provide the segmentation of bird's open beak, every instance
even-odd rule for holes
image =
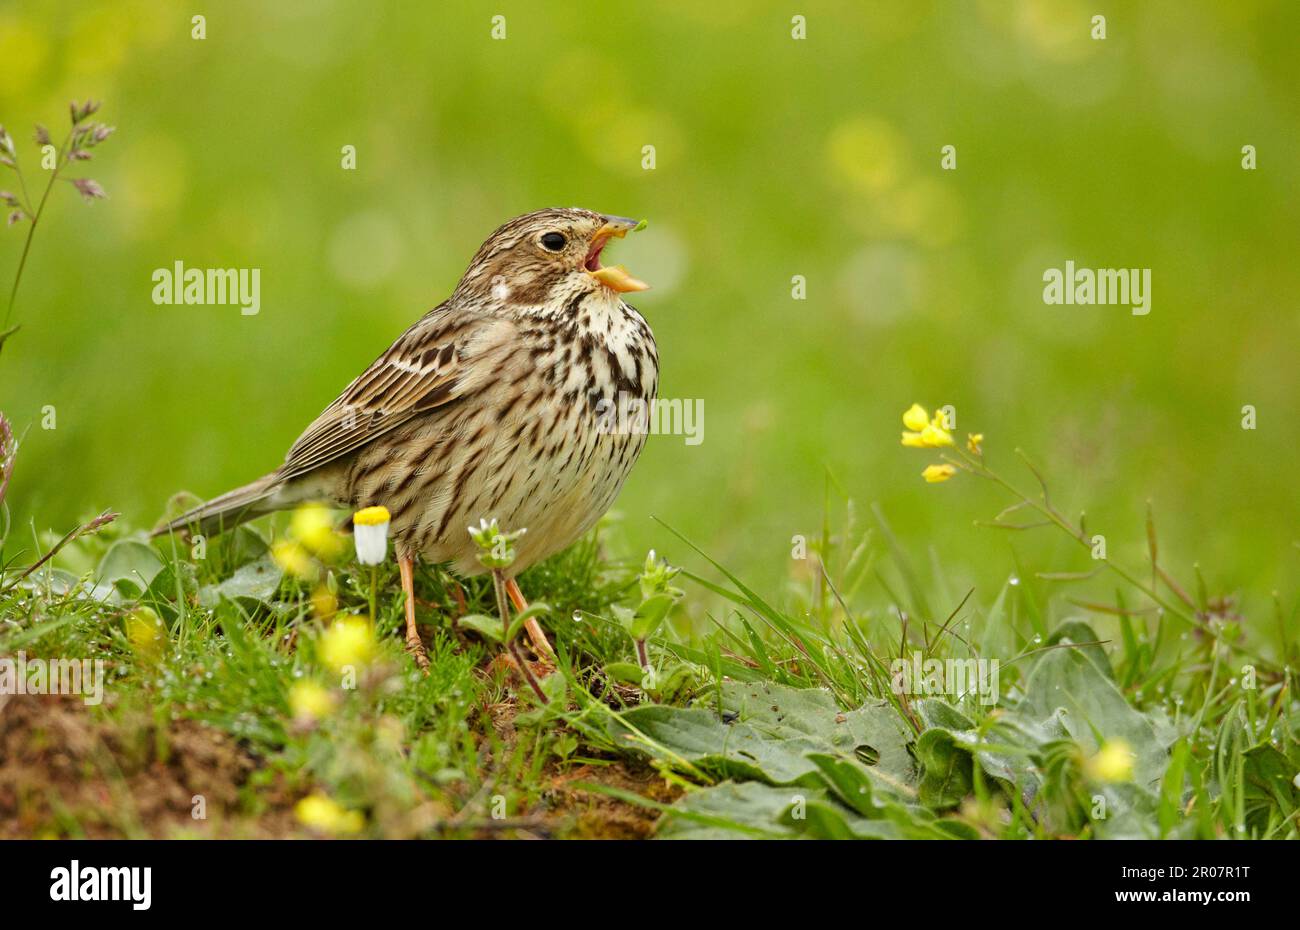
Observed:
[[[606,222],[593,236],[584,267],[594,278],[613,290],[622,293],[645,290],[649,288],[648,284],[634,277],[622,265],[606,267],[601,266],[599,259],[601,252],[611,238],[622,238],[630,231],[636,229],[639,225],[638,221],[622,217],[606,216]]]

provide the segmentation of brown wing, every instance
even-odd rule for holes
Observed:
[[[456,400],[464,368],[459,351],[474,328],[447,322],[440,306],[407,330],[396,342],[343,391],[300,436],[288,453],[279,473],[285,478],[299,476],[346,455],[415,417]]]

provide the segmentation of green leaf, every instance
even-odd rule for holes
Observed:
[[[822,689],[797,689],[770,683],[725,682],[722,686],[723,709],[737,718],[727,724],[712,710],[651,705],[628,709],[615,717],[632,727],[618,736],[630,746],[671,764],[685,762],[723,777],[749,778],[776,784],[820,784],[819,766],[806,755],[811,752],[858,759],[889,783],[903,785],[915,779],[915,766],[907,750],[908,729],[887,702],[871,703],[852,711],[840,712],[831,693]]]
[[[954,707],[942,699],[934,698],[923,698],[915,702],[914,706],[926,727],[940,727],[952,730],[971,730],[975,729],[975,724]]]
[[[777,787],[750,782],[728,782],[709,788],[692,791],[666,811],[658,827],[657,837],[676,839],[722,839],[744,837],[798,839],[897,839],[976,838],[976,831],[963,823],[936,819],[933,814],[916,807],[890,802],[883,809],[884,817],[866,818],[843,806],[820,787],[791,786]]]
[[[658,629],[677,600],[672,594],[661,593],[652,596],[643,601],[637,609],[631,624],[630,633],[636,639],[641,640],[648,639]]]
[[[268,555],[258,560],[243,566],[235,571],[233,575],[218,584],[205,586],[198,591],[199,603],[207,607],[213,607],[223,599],[235,600],[248,599],[264,604],[269,603],[278,589],[283,577],[283,571]],[[174,596],[174,592],[162,592]]]
[[[722,685],[724,709],[736,712],[740,722],[747,723],[770,738],[781,739],[802,738],[828,746],[833,752],[857,758],[901,783],[915,781],[915,765],[907,748],[912,732],[887,701],[868,701],[857,709],[841,712],[832,694],[824,689],[800,689],[762,681],[756,682],[727,682]]]
[[[611,679],[636,686],[640,686],[644,673],[643,669],[635,663],[629,662],[613,662],[604,665],[604,673]]]
[[[809,753],[808,758],[816,765],[832,792],[847,806],[861,815],[869,817],[879,812],[873,802],[873,786],[866,766],[860,762],[822,753]]]
[[[1089,658],[1106,677],[1115,680],[1115,674],[1104,647],[1097,642],[1099,638],[1087,622],[1075,619],[1066,621],[1054,631],[1047,641],[1049,647],[1065,642],[1090,644],[1073,647],[1075,651]]]
[[[1247,826],[1263,832],[1271,823],[1291,820],[1297,809],[1297,789],[1294,782],[1295,768],[1285,755],[1268,742],[1246,751],[1244,759],[1244,802]]]
[[[529,619],[551,613],[551,608],[544,602],[535,602],[525,610],[515,615],[511,621],[505,637],[507,643],[513,642]]]
[[[715,787],[689,792],[665,813],[657,830],[657,837],[669,839],[733,839],[740,835],[762,838],[795,838],[799,834],[792,826],[782,823],[782,817],[795,802],[796,791],[789,788],[779,788],[750,781],[746,782],[726,782]]]
[[[503,642],[503,626],[500,618],[478,614],[469,614],[459,618],[456,622],[460,626],[466,627],[476,632],[488,640],[499,644]]]
[[[1159,826],[1161,838],[1166,837],[1183,819],[1182,807],[1184,778],[1187,762],[1190,756],[1190,745],[1186,740],[1182,740],[1177,743],[1171,756],[1171,761],[1162,781],[1158,809]]]
[[[950,731],[939,728],[931,728],[922,733],[915,746],[916,756],[924,771],[918,790],[918,800],[927,807],[942,809],[957,806],[973,789],[973,760],[970,752],[958,744],[957,737]]]
[[[1135,710],[1116,686],[1089,654],[1080,649],[1065,647],[1045,651],[1034,665],[1025,686],[1025,697],[1015,709],[1016,716],[1042,722],[1055,715],[1068,734],[1090,754],[1095,753],[1103,741],[1124,740],[1135,754],[1134,774],[1137,785],[1153,791],[1160,781],[1168,764],[1167,739],[1162,739],[1151,719]],[[1092,634],[1087,625],[1080,625],[1079,635]]]
[[[164,565],[163,560],[149,545],[135,540],[123,539],[113,543],[102,558],[97,569],[97,578],[102,582],[111,582],[120,578],[129,578],[145,588]]]

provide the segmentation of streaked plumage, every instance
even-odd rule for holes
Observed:
[[[277,471],[185,514],[158,531],[196,527],[207,534],[271,511],[318,499],[350,510],[382,504],[392,512],[391,536],[397,555],[449,563],[463,575],[481,572],[466,526],[495,518],[504,529],[526,528],[511,575],[562,549],[588,530],[612,503],[644,445],[645,433],[609,431],[597,408],[598,401],[651,400],[657,391],[658,361],[655,340],[644,318],[622,300],[621,292],[645,287],[620,269],[600,267],[598,254],[609,239],[633,228],[633,222],[580,209],[548,209],[518,217],[496,230],[478,251],[452,296],[409,328],[304,430]],[[542,241],[557,234],[565,236],[565,247],[554,252]]]

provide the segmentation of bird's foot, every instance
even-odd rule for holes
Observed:
[[[406,647],[408,652],[411,653],[417,666],[423,673],[427,677],[430,673],[430,661],[424,646],[417,633],[414,637],[409,636],[406,640]]]

